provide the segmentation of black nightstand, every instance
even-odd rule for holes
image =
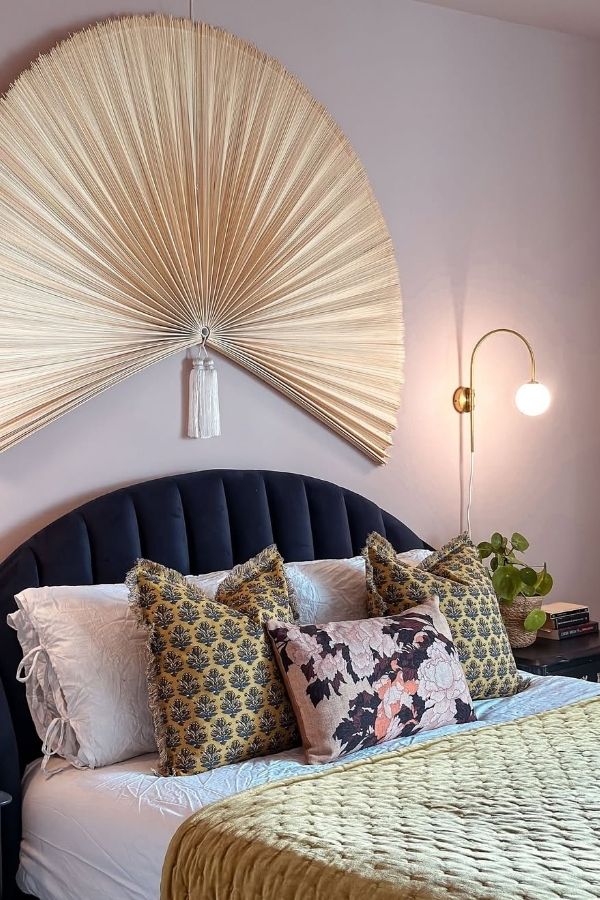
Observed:
[[[595,635],[577,637],[560,641],[555,641],[539,639],[529,647],[513,651],[516,664],[519,669],[538,675],[560,675],[583,678],[597,683],[600,670],[600,635]]]

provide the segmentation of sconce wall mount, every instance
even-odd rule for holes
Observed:
[[[474,405],[474,391],[468,387],[461,386],[455,389],[453,397],[453,405],[455,410],[459,413],[468,413],[472,412]]]

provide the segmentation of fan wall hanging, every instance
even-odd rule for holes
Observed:
[[[101,391],[162,358],[200,343],[204,327],[209,333],[206,345],[263,379],[377,461],[384,461],[395,425],[402,378],[403,334],[398,276],[389,235],[360,161],[325,109],[278,62],[224,31],[191,21],[154,16],[111,20],[74,35],[39,60],[17,80],[0,103],[0,450],[9,447]]]

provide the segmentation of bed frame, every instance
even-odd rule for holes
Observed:
[[[280,472],[245,470],[210,470],[169,477],[134,485],[97,498],[43,528],[0,565],[0,789],[11,793],[14,802],[2,811],[2,859],[4,900],[22,897],[15,884],[21,833],[21,775],[26,765],[41,754],[40,743],[29,714],[24,686],[14,679],[22,653],[15,633],[6,623],[6,615],[16,609],[14,595],[27,587],[121,582],[138,557],[146,557],[190,575],[230,568],[252,556],[274,541],[286,561],[350,557],[360,553],[369,532],[375,530],[387,536],[398,552],[430,547],[400,521],[361,496],[330,483],[307,476]]]

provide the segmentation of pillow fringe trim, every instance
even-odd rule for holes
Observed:
[[[144,629],[147,635],[147,640],[145,645],[146,661],[146,677],[148,690],[149,706],[153,723],[159,758],[159,765],[155,773],[160,776],[168,776],[172,774],[168,762],[168,755],[166,743],[166,730],[163,723],[156,679],[156,661],[152,653],[150,644],[155,632],[155,627],[146,621],[141,606],[138,578],[138,574],[146,564],[155,565],[150,561],[140,557],[126,576],[125,581],[129,594],[129,605],[133,612],[139,625]],[[181,580],[198,595],[198,599],[209,600],[200,589],[185,580],[184,576],[172,569],[168,569],[169,572],[178,575]]]

